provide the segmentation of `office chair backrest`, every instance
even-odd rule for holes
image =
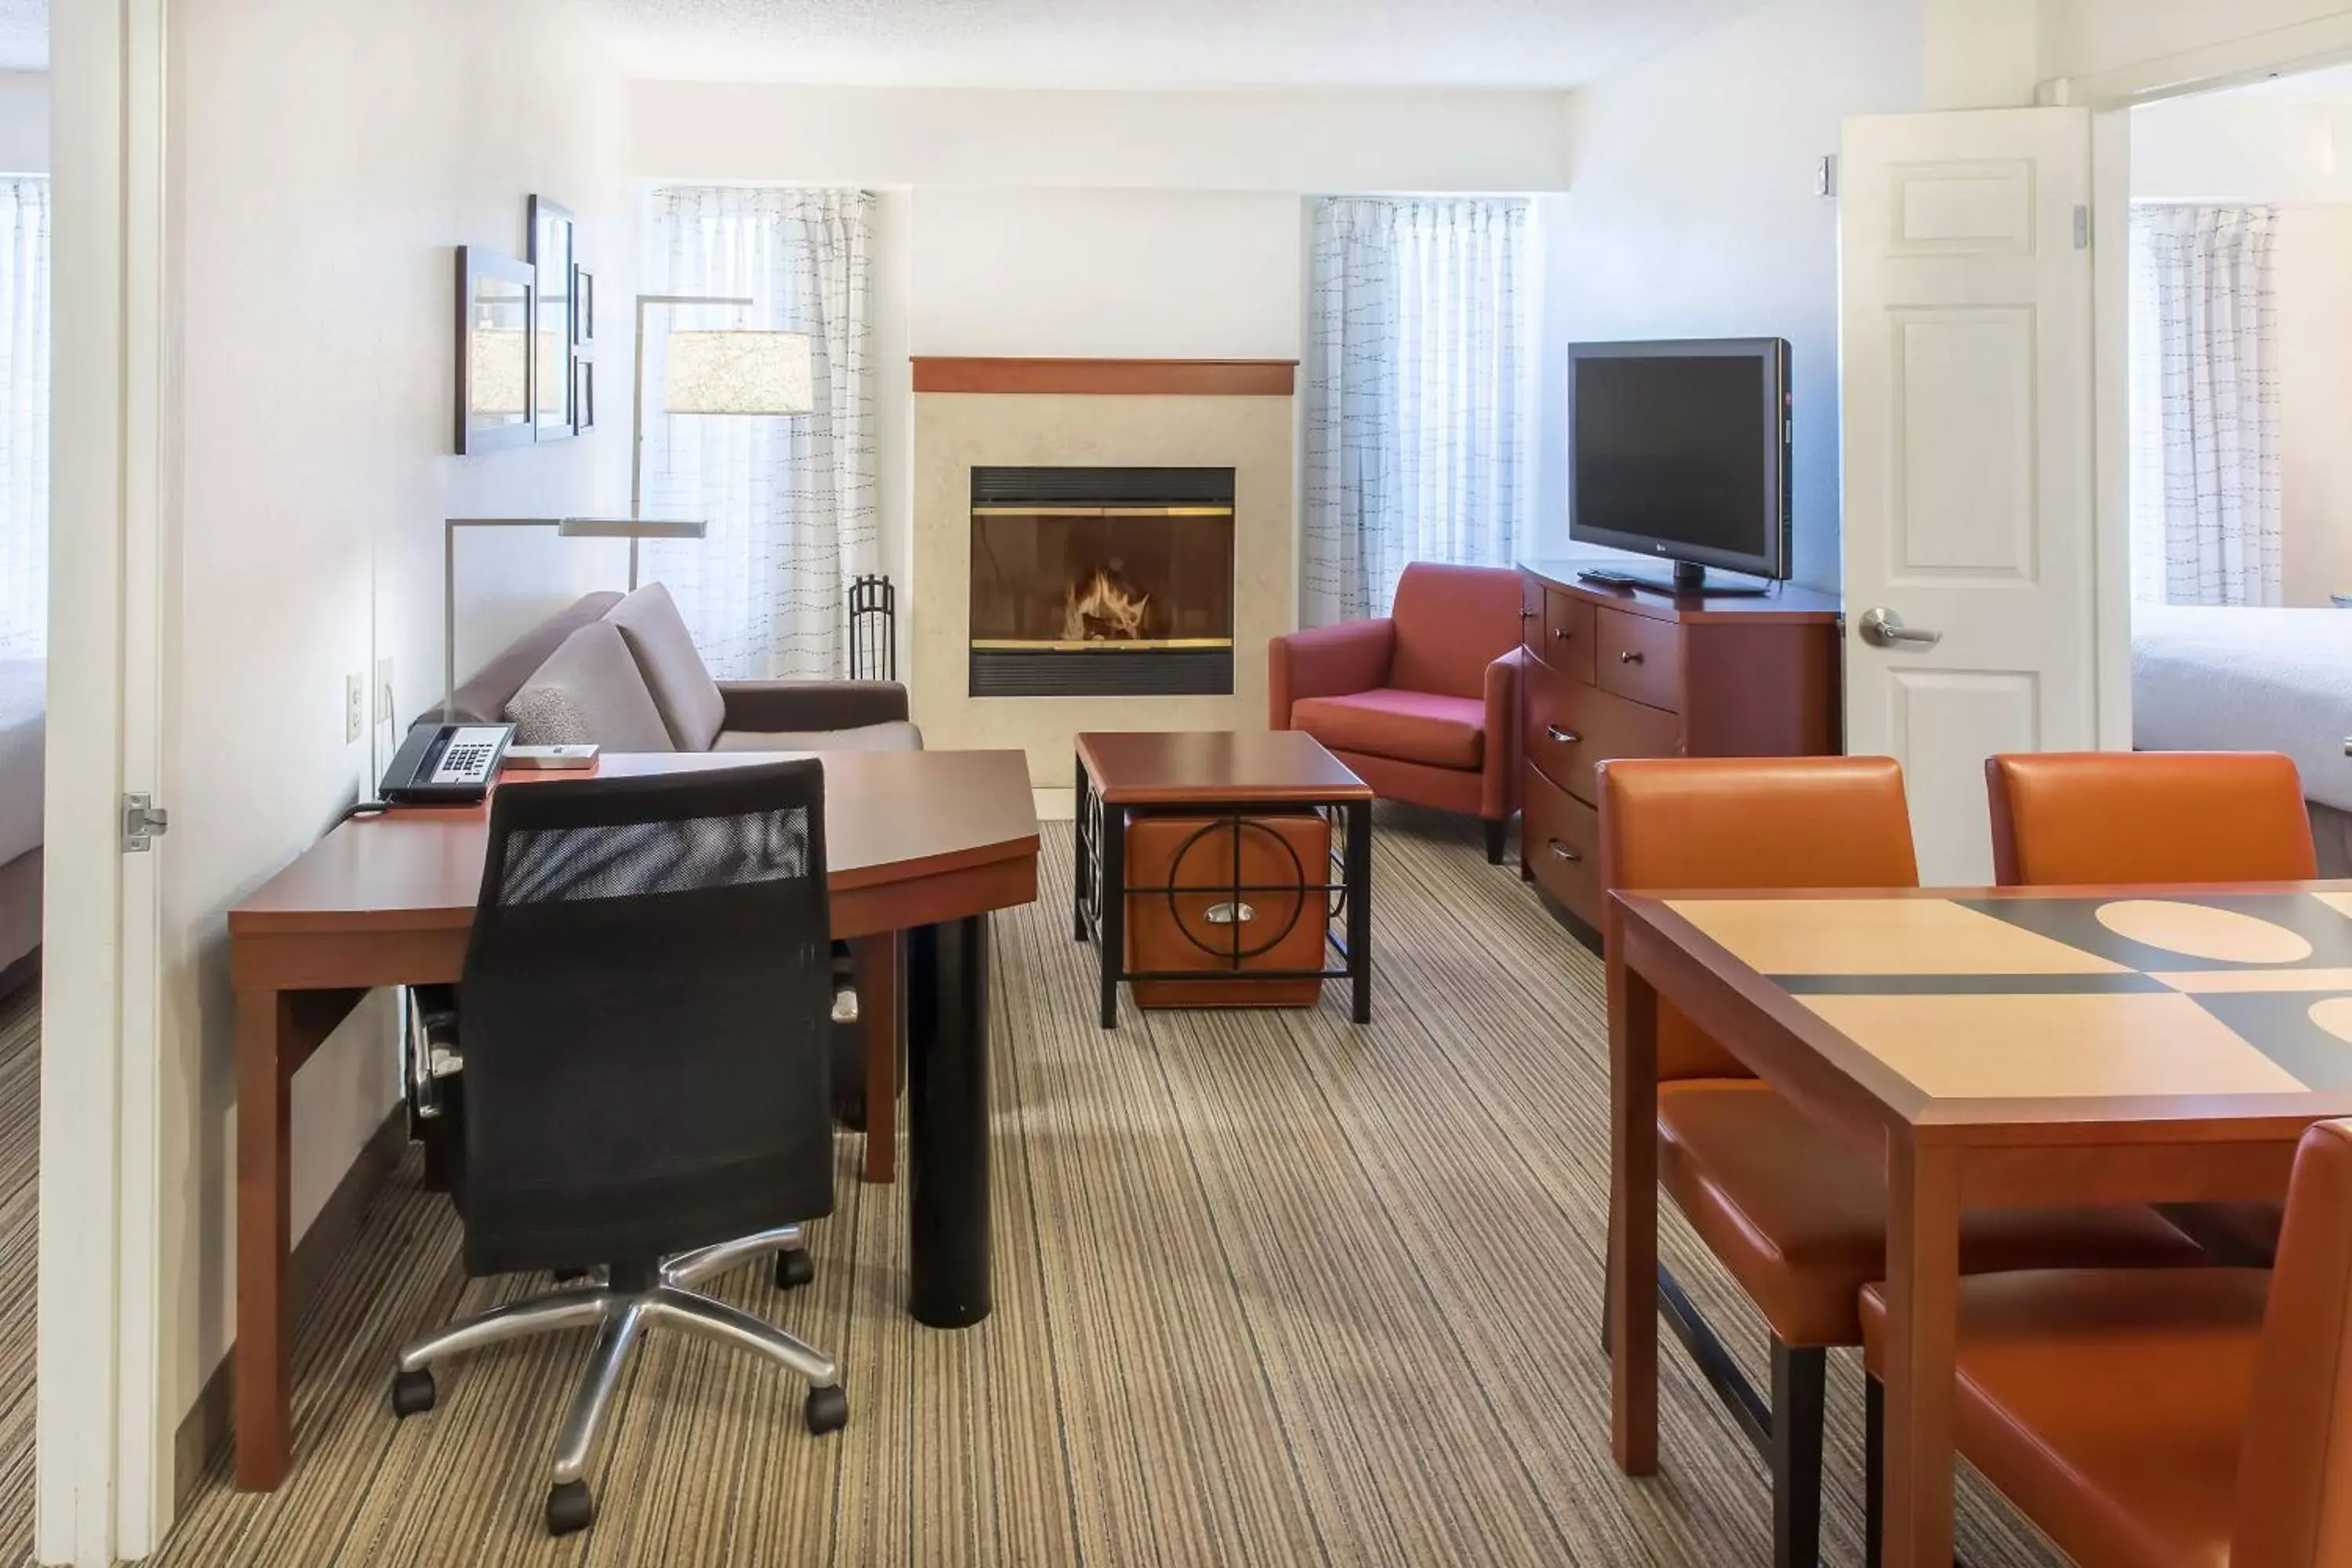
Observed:
[[[2317,875],[2309,819],[2295,764],[2283,754],[2251,752],[2083,752],[1997,755],[1986,763],[1996,875],[2002,886],[2033,886],[2308,879]]]
[[[1821,757],[1766,759],[1650,759],[1609,761],[1598,770],[1603,886],[1614,889],[1751,889],[1911,887],[1918,879],[1901,767],[1889,758]],[[1662,1080],[1749,1075],[1743,1066],[1670,1007],[1660,1015],[1658,1074]]]
[[[465,1166],[459,1192],[469,1273],[634,1263],[829,1212],[833,1167],[828,1077],[831,986],[821,763],[809,760],[657,776],[508,785],[492,795],[490,844],[460,993]]]
[[[2272,1281],[2245,1447],[2241,1456],[2231,1562],[2237,1568],[2315,1568],[2352,1562],[2352,1121],[2316,1124],[2305,1133],[2296,1158],[2284,1234]]]

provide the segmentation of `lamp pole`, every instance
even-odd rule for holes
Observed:
[[[714,297],[664,294],[636,295],[635,304],[635,354],[633,362],[631,517],[641,515],[646,367],[645,353],[648,306],[710,305],[751,308],[755,302],[747,297]],[[630,539],[628,584],[631,591],[636,589],[639,569],[637,539]]]

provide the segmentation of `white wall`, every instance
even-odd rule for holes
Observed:
[[[0,174],[46,174],[49,169],[49,118],[50,78],[46,71],[0,71]]]
[[[1560,531],[1548,543],[1565,550],[1565,456],[1557,405],[1565,395],[1563,346],[1571,340],[1744,335],[1787,337],[1794,346],[1796,577],[1826,587],[1839,582],[1839,423],[1837,395],[1837,205],[1814,194],[1815,162],[1836,149],[1845,116],[1922,108],[1925,45],[1919,7],[1877,0],[1774,0],[1747,16],[1578,94],[1572,184],[1548,239],[1549,265],[1539,513]]]
[[[2221,94],[2169,100],[2132,110],[2132,185],[2136,200],[2277,205],[2282,212],[2274,255],[2279,336],[2284,595],[2290,605],[2325,606],[2333,593],[2352,593],[2352,102],[2307,101],[2260,94]]]
[[[2352,16],[2352,8],[2338,0],[2041,0],[2041,68],[2047,78],[2072,78],[2137,66],[2169,57],[2255,38],[2297,26]]]
[[[462,459],[451,455],[456,243],[523,253],[526,196],[540,191],[578,210],[581,254],[616,300],[627,298],[625,92],[561,0],[481,5],[470,0],[217,0],[175,10],[180,409],[172,437],[181,461],[176,626],[177,722],[168,771],[167,955],[173,965],[167,1114],[165,1285],[178,1304],[163,1352],[168,1407],[186,1409],[227,1348],[233,1327],[233,1016],[223,910],[315,840],[373,781],[396,730],[347,746],[342,726],[344,677],[391,656],[402,722],[440,691],[440,522],[450,514],[547,514],[613,504],[626,432]],[[294,1083],[294,1217],[298,1236],[395,1100],[389,1005],[380,994],[308,1065]],[[459,613],[525,614],[615,565],[610,548],[533,538],[514,549],[467,553],[471,595]],[[602,357],[625,387],[625,342],[608,313]],[[503,628],[468,625],[478,646]]]
[[[633,85],[631,171],[646,183],[710,181],[864,187],[879,191],[873,296],[883,566],[903,585],[901,639],[927,586],[911,574],[911,405],[908,356],[1303,357],[1304,196],[1318,192],[1559,192],[1568,181],[1567,95],[1553,92],[1323,90],[1187,93],[1028,92],[643,82]]]

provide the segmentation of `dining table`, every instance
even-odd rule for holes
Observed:
[[[2352,881],[2147,887],[1613,893],[1605,917],[1612,1068],[1612,1401],[1613,1457],[1628,1476],[1658,1468],[1656,1038],[1661,1007],[1673,1007],[1780,1093],[1821,1130],[1885,1173],[1887,1198],[1884,1563],[1890,1568],[1947,1568],[1952,1563],[1959,1226],[1963,1212],[1982,1207],[2284,1201],[2297,1142],[2313,1122],[2352,1114]]]

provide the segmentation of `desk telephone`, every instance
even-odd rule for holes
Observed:
[[[467,805],[484,799],[515,731],[512,724],[426,723],[413,727],[397,752],[379,788],[382,800],[391,805]]]

